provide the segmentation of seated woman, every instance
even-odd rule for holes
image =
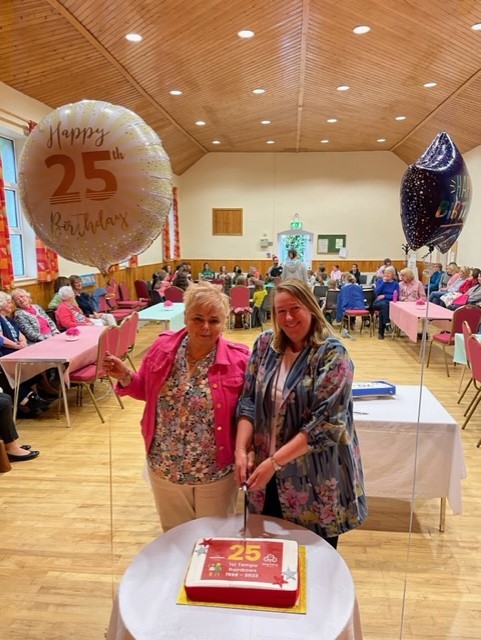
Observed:
[[[94,300],[89,294],[83,291],[83,284],[81,278],[77,275],[71,275],[69,279],[70,285],[74,292],[76,301],[78,306],[86,317],[91,319],[100,320],[95,324],[101,324],[104,326],[116,326],[116,321],[113,315],[109,313],[101,313],[97,312]]]
[[[356,283],[356,279],[354,275],[350,273],[343,273],[341,277],[342,285],[337,298],[336,313],[336,321],[340,323],[342,321],[344,314],[347,310],[363,310],[366,308],[364,296],[364,292],[361,286]],[[350,328],[353,329],[355,324],[355,319],[353,316],[350,320]],[[349,337],[346,326],[346,331],[343,335],[345,337]]]
[[[213,280],[215,276],[215,272],[211,269],[209,263],[205,262],[202,269],[199,274],[199,280],[209,281]]]
[[[441,286],[441,282],[444,275],[443,267],[442,263],[434,263],[432,272],[429,278],[428,284],[425,287],[427,293],[428,289],[430,293],[436,291],[438,291]]]
[[[173,282],[173,285],[182,289],[185,291],[189,286],[191,284],[192,280],[190,273],[186,265],[180,265],[176,271]]]
[[[312,269],[307,269],[307,282],[308,286],[312,289],[315,285],[317,282],[316,277]]]
[[[9,461],[14,462],[30,460],[35,458],[41,453],[37,450],[32,450],[30,445],[21,445],[13,417],[12,399],[9,395],[0,390],[0,439],[4,442]]]
[[[222,265],[218,274],[217,279],[222,281],[223,285],[223,291],[228,295],[232,285],[232,278],[230,274],[229,274],[225,265]]]
[[[394,279],[396,272],[395,268],[391,266],[387,266],[384,270],[384,277],[376,279],[375,292],[376,297],[373,305],[373,309],[379,311],[379,326],[378,339],[383,340],[386,328],[386,325],[390,324],[389,311],[389,304],[393,299],[393,295],[396,290],[399,296],[399,283]]]
[[[452,304],[448,306],[448,309],[455,310],[461,306],[470,305],[481,305],[481,271],[478,269],[476,269],[477,275],[477,283],[473,286],[465,293],[460,295],[454,299]]]
[[[101,326],[105,326],[101,319],[90,317],[86,317],[76,303],[74,290],[69,286],[65,286],[60,288],[58,293],[60,297],[61,301],[55,312],[56,322],[60,329],[67,329],[78,326],[86,326],[94,324]]]
[[[419,299],[426,300],[426,293],[422,283],[414,278],[414,272],[409,268],[403,268],[399,274],[400,278],[399,287],[399,301],[404,302],[411,302],[419,300]]]
[[[23,289],[17,288],[12,291],[11,296],[17,308],[14,313],[14,318],[20,329],[27,339],[27,343],[36,343],[47,339],[54,335],[60,333],[55,324],[42,308],[38,305],[32,303],[31,297],[30,293]]]
[[[464,266],[457,267],[457,278],[453,282],[451,277],[447,287],[430,294],[429,301],[440,306],[446,307],[453,302],[454,298],[458,296],[460,293],[464,293],[473,285],[470,278],[467,286],[466,284],[471,272],[471,268]]]
[[[356,282],[358,284],[360,284],[361,274],[360,269],[359,271],[358,264],[353,262],[352,269],[348,272],[355,276]]]
[[[0,292],[0,357],[27,347],[27,341],[14,319],[11,316],[13,309],[13,304],[12,297],[4,292]],[[45,410],[50,406],[50,402],[40,397],[33,386],[41,381],[40,377],[34,377],[19,384],[19,403],[17,413],[17,417],[38,417],[41,411]],[[0,385],[13,399],[14,391],[5,375],[1,371],[0,378]]]
[[[60,298],[58,294],[59,289],[63,286],[69,286],[70,284],[69,278],[62,276],[60,276],[55,279],[54,284],[54,294],[47,307],[47,311],[55,311],[60,303]]]

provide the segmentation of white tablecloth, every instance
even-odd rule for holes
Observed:
[[[455,345],[453,358],[453,362],[463,365],[467,366],[465,343],[464,336],[461,332],[460,334],[455,334]],[[477,340],[481,342],[481,334],[474,334]]]
[[[114,606],[106,640],[243,640],[362,640],[362,631],[352,577],[341,556],[323,540],[308,530],[278,519],[249,515],[248,536],[255,537],[270,536],[297,540],[299,544],[305,545],[307,552],[307,614],[182,605],[176,603],[195,541],[203,536],[240,537],[243,517],[235,516],[227,518],[202,518],[174,528],[145,547],[134,559],[122,579],[117,600]]]
[[[139,322],[143,323],[148,322],[160,322],[164,323],[166,329],[177,331],[185,326],[184,318],[185,304],[183,303],[174,303],[170,306],[164,306],[164,303],[160,303],[146,308],[139,312]]]
[[[418,433],[418,414],[419,386],[397,386],[397,395],[382,398],[355,400],[354,405],[356,429],[360,443],[367,496],[387,497],[410,500],[412,495],[414,470],[416,473],[415,497],[426,498],[447,497],[454,513],[462,513],[461,480],[467,476],[459,426],[428,389],[423,387]],[[415,468],[416,444],[417,448],[417,463]]]

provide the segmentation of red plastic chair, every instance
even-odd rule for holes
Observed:
[[[184,290],[180,288],[173,285],[173,286],[168,287],[165,291],[164,295],[164,299],[175,303],[179,303],[183,302],[184,296]]]
[[[251,328],[251,318],[252,310],[250,306],[250,291],[248,287],[241,285],[233,287],[230,292],[230,301],[229,322],[231,321],[231,317],[234,316],[234,323],[231,323],[231,328],[235,328],[235,320],[237,316],[241,316],[243,328]]]
[[[117,309],[114,305],[110,303],[109,299],[107,298],[107,294],[102,294],[98,296],[99,312],[104,313],[109,313],[113,315],[117,322],[130,315],[131,311],[130,309]]]
[[[135,300],[130,298],[128,288],[126,283],[121,282],[118,286],[118,291],[120,296],[120,300],[117,300],[117,303],[120,308],[125,307],[129,304],[134,308],[142,309],[147,307],[149,303],[149,298],[147,298]]]
[[[75,371],[70,373],[70,383],[78,385],[81,393],[77,395],[78,404],[82,404],[82,392],[84,388],[88,391],[97,412],[102,423],[106,422],[105,421],[98,405],[92,389],[96,382],[104,381],[108,382],[121,408],[124,408],[121,398],[116,393],[111,379],[103,367],[104,358],[107,351],[117,355],[119,342],[119,327],[109,326],[101,334],[99,338],[96,362],[85,366]]]
[[[481,400],[481,344],[475,335],[471,335],[466,346],[466,353],[469,354],[469,358],[471,363],[472,379],[476,392],[465,413],[466,419],[461,428],[464,429],[474,413]],[[477,444],[478,449],[481,445],[481,438]]]
[[[470,305],[466,305],[458,308],[454,311],[451,326],[451,331],[449,332],[435,334],[432,338],[430,345],[426,367],[429,367],[432,348],[434,342],[442,346],[444,355],[446,372],[448,377],[450,376],[449,371],[446,347],[454,345],[456,333],[462,333],[463,321],[467,322],[472,332],[476,332],[481,320],[481,307]]]

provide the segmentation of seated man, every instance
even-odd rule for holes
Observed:
[[[280,277],[283,269],[279,262],[279,259],[275,254],[272,258],[273,265],[268,269],[266,276],[266,282],[271,282]]]
[[[386,325],[390,324],[389,311],[389,303],[393,300],[394,292],[396,291],[399,297],[399,283],[394,279],[395,273],[395,269],[391,266],[387,266],[384,271],[384,277],[377,280],[375,288],[375,293],[376,297],[373,305],[373,309],[379,311],[379,328],[378,339],[383,340],[386,328]]]

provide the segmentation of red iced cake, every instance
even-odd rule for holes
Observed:
[[[190,600],[198,601],[286,608],[295,606],[299,591],[299,556],[298,545],[295,541],[276,539],[255,538],[237,539],[212,537],[198,540],[195,545],[185,580],[185,590]]]

